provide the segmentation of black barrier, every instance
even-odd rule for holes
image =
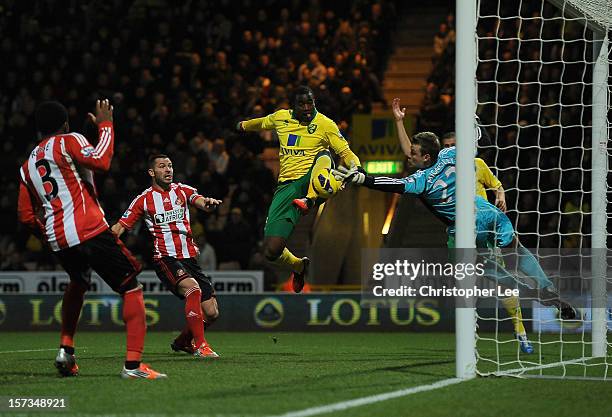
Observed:
[[[454,327],[454,310],[448,306],[441,305],[442,299],[422,298],[395,300],[380,300],[361,302],[360,294],[319,294],[297,295],[272,293],[259,295],[218,295],[221,316],[214,325],[215,330],[256,331],[260,330],[281,331],[452,331]],[[61,295],[1,295],[0,300],[0,331],[26,331],[59,330],[61,314]],[[123,329],[121,298],[116,296],[91,295],[86,297],[79,324],[79,331],[104,330],[119,330]],[[146,295],[145,300],[147,323],[150,330],[168,331],[182,328],[185,322],[183,302],[172,295]]]

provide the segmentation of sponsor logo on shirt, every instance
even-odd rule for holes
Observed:
[[[299,146],[301,137],[298,135],[293,134],[289,134],[287,140],[287,146]]]
[[[280,154],[282,155],[305,156],[305,151],[302,149],[292,149],[290,148],[300,146],[301,136],[293,134],[289,134],[287,138],[287,146],[281,146]]]
[[[184,218],[184,208],[181,207],[177,209],[160,213],[156,213],[154,216],[154,220],[156,225],[171,223],[171,222],[182,221]]]
[[[283,155],[301,156],[305,156],[305,150],[301,149],[290,149],[283,147],[281,147],[280,154]]]

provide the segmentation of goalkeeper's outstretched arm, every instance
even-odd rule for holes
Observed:
[[[332,170],[332,173],[337,180],[341,180],[348,183],[352,183],[356,185],[362,185],[368,188],[384,192],[389,192],[403,194],[411,194],[418,195],[425,191],[426,178],[422,171],[401,179],[381,176],[375,176],[367,174],[361,167],[354,167],[350,169],[341,166],[336,170]]]

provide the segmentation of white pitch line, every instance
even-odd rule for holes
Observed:
[[[19,353],[36,352],[51,351],[55,351],[59,349],[60,348],[49,348],[47,349],[35,349],[21,350],[1,351],[0,350],[0,354],[13,353]],[[84,347],[79,347],[79,350],[83,350],[87,348]]]
[[[450,378],[427,385],[423,385],[395,391],[360,398],[321,406],[314,407],[286,413],[275,417],[306,417],[343,410],[384,401],[392,399],[406,396],[422,392],[434,390],[465,381],[459,378]]]

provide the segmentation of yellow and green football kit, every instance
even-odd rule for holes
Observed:
[[[358,158],[350,149],[347,141],[342,135],[334,121],[317,111],[309,124],[302,124],[294,118],[291,110],[279,110],[265,117],[243,121],[240,126],[246,131],[275,130],[278,136],[280,144],[279,154],[280,170],[277,188],[270,206],[264,232],[264,236],[277,236],[288,238],[292,232],[300,217],[300,211],[291,203],[294,199],[306,197],[313,200],[322,197],[313,186],[312,178],[317,178],[322,172],[329,171],[333,166],[333,161],[330,153],[330,149],[340,156],[346,166],[361,166]],[[331,195],[337,192],[340,184],[332,180]]]

